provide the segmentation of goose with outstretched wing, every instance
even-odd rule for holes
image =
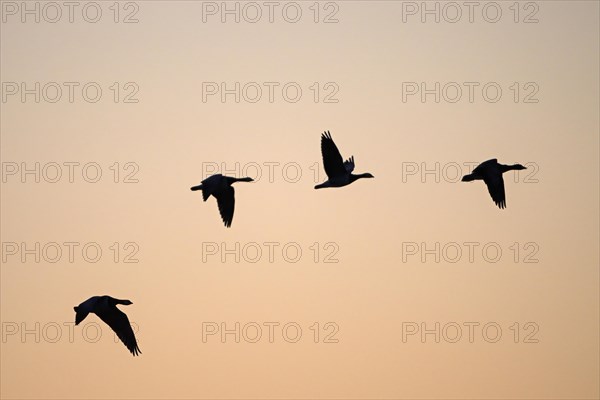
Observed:
[[[356,175],[352,173],[355,167],[354,156],[344,161],[336,145],[333,140],[329,131],[321,135],[321,149],[324,168],[329,180],[315,186],[315,189],[334,187],[341,187],[346,186],[361,178],[375,178],[371,173],[365,173]]]

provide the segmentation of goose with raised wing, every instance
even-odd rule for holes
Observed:
[[[315,189],[334,187],[342,187],[348,185],[361,178],[375,178],[371,173],[364,173],[356,175],[352,173],[355,167],[354,156],[344,161],[336,145],[333,140],[329,131],[327,131],[321,135],[321,149],[324,168],[329,180],[315,186]]]
[[[76,314],[75,324],[77,325],[83,321],[89,313],[94,313],[112,329],[127,348],[135,357],[141,353],[127,315],[118,309],[116,305],[129,305],[134,304],[129,300],[124,300],[116,299],[105,294],[104,296],[94,296],[74,307]]]
[[[465,175],[462,179],[463,182],[468,182],[476,180],[483,180],[486,185],[491,196],[495,204],[501,209],[506,208],[506,198],[503,178],[502,174],[511,170],[522,170],[527,168],[521,164],[507,165],[499,164],[496,158],[483,162],[475,168],[471,174]]]
[[[206,201],[211,195],[216,198],[220,214],[226,227],[230,227],[233,219],[235,204],[235,193],[234,189],[231,185],[236,182],[251,182],[254,180],[248,177],[242,178],[229,177],[219,174],[215,174],[203,180],[200,185],[191,187],[192,191],[202,190],[203,201]]]

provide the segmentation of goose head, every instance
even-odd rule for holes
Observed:
[[[361,174],[356,174],[358,175],[352,174],[350,176],[350,182],[353,182],[361,178],[374,178],[374,176],[372,174],[368,173],[365,173]],[[316,186],[315,188],[317,188]]]
[[[112,300],[110,299],[109,298],[109,302],[112,302],[115,306],[116,304],[123,305],[129,305],[133,304],[130,300],[124,299],[126,300],[116,299],[112,298]]]

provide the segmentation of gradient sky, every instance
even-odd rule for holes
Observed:
[[[599,394],[599,3],[595,1],[520,2],[517,24],[513,2],[499,2],[503,14],[497,23],[485,21],[482,1],[469,21],[466,6],[460,22],[448,22],[455,12],[439,2],[441,18],[406,14],[416,2],[373,1],[321,2],[316,24],[313,2],[297,2],[303,13],[297,24],[285,21],[281,11],[287,3],[288,19],[295,16],[289,2],[280,2],[270,23],[265,5],[261,21],[250,23],[254,11],[240,2],[241,22],[202,13],[218,3],[194,1],[120,3],[117,24],[111,2],[98,2],[103,12],[98,23],[85,22],[80,3],[70,24],[66,7],[59,22],[50,23],[56,12],[40,3],[40,23],[31,15],[21,22],[21,2],[2,2],[1,49],[1,152],[3,177],[1,196],[1,397],[6,399],[281,398],[597,398]],[[69,340],[74,305],[100,293],[133,300],[133,305],[121,307],[137,327],[142,356],[133,358],[94,314],[88,317],[89,331],[78,325]],[[203,204],[200,194],[188,191],[214,165],[237,177],[246,172],[258,181],[235,184],[237,201],[232,228],[223,227],[214,198]],[[356,171],[375,175],[343,189],[313,190],[324,179],[319,144],[322,131],[330,130],[344,158],[355,155]],[[455,177],[469,172],[465,164],[491,159],[530,166],[518,175],[506,174],[507,210],[497,209],[482,182],[459,183]],[[208,83],[256,83],[264,89],[262,99],[252,104],[253,90],[236,103],[233,95],[202,97]],[[464,89],[457,103],[416,95],[402,99],[408,83]],[[233,335],[202,337],[208,323],[249,326],[238,344]],[[40,102],[7,93],[23,82],[30,88],[40,81]],[[36,264],[33,255],[12,254],[12,242],[34,248],[36,242],[47,251]],[[432,250],[439,243],[440,262],[405,252],[414,243]],[[444,337],[406,335],[409,325],[434,329],[438,322]],[[80,89],[90,81],[103,89],[97,103],[85,101]],[[96,242],[103,254],[95,264],[83,258],[81,247]],[[295,343],[287,342],[280,329],[286,324],[302,327],[302,337]],[[281,88],[292,81],[303,90],[296,103],[284,99]],[[491,82],[503,89],[496,103],[484,100],[481,88]],[[500,326],[503,335],[493,344],[481,334],[483,325]],[[222,249],[234,249],[238,242],[240,263],[231,254],[221,261]],[[263,327],[257,344],[245,339],[254,335],[251,322]],[[22,167],[33,169],[40,163],[40,183],[33,174],[21,176]],[[64,252],[57,262],[48,262],[56,242]],[[63,88],[61,100],[51,104],[54,91],[53,81]],[[462,336],[455,344],[450,341],[455,325],[462,326]],[[94,322],[101,324],[103,336],[93,344]],[[79,243],[70,263],[65,242]],[[464,82],[478,83],[471,103]],[[54,163],[61,165],[62,178],[52,184]],[[268,340],[268,322],[278,323],[272,343]],[[467,255],[467,242],[477,242],[472,263]],[[65,82],[77,82],[71,104]],[[79,163],[70,183],[66,163]],[[271,104],[265,82],[277,83]],[[470,343],[466,323],[479,324]],[[136,87],[135,104],[122,101]],[[498,246],[503,252],[498,262],[489,261]],[[440,178],[421,172],[439,166]],[[536,103],[523,102],[534,88]],[[268,254],[271,242],[276,242],[273,263]],[[134,250],[137,263],[122,262]],[[138,23],[121,23],[131,12]],[[297,248],[303,252],[298,262],[291,262]],[[338,22],[322,23],[331,12]],[[96,165],[103,176],[93,181]],[[257,246],[263,255],[253,263]],[[530,14],[538,23],[522,22]],[[91,164],[84,179],[81,166]],[[453,262],[457,245],[463,253]],[[493,247],[485,258],[481,248]]]

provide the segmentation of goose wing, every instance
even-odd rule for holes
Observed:
[[[493,167],[494,166],[498,164],[496,159],[490,159],[479,164],[477,167],[473,169],[472,173],[474,174],[478,174],[482,176],[490,172]]]
[[[94,308],[99,297],[98,296],[94,296],[83,302],[74,308],[76,315],[75,324],[77,325],[85,319],[89,313],[93,311]]]
[[[506,206],[505,192],[504,183],[503,179],[502,174],[488,174],[484,177],[484,181],[492,198],[494,202],[499,208],[504,209]]]
[[[352,173],[355,167],[354,157],[352,155],[349,159],[344,162],[344,166],[347,173]]]
[[[207,200],[211,194],[214,194],[215,190],[220,184],[223,177],[221,174],[216,174],[207,178],[202,181],[202,191],[203,201]]]
[[[203,185],[202,192],[203,201],[206,201],[210,195],[210,191]]]
[[[221,191],[220,191],[218,195],[212,194],[216,197],[220,214],[224,223],[226,227],[230,227],[233,219],[235,203],[235,192],[233,186],[228,186]]]
[[[323,133],[321,139],[321,148],[324,167],[326,174],[330,179],[337,176],[342,176],[346,174],[346,168],[342,157],[328,130],[327,132]]]
[[[106,323],[117,335],[122,342],[133,355],[135,356],[141,353],[127,315],[120,310],[115,306],[114,306],[107,309],[96,311],[96,313],[100,319]]]

